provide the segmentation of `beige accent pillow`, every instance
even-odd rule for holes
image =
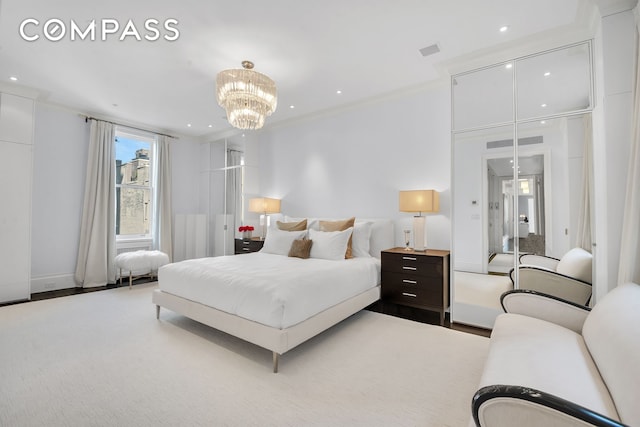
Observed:
[[[296,257],[306,259],[310,257],[310,253],[312,245],[312,240],[306,239],[295,239],[292,243],[290,250],[288,254],[289,257]]]
[[[355,216],[345,220],[331,221],[321,220],[319,221],[320,231],[325,231],[329,232],[334,231],[343,231],[351,227],[354,227],[355,221]],[[353,258],[352,239],[351,235],[348,241],[345,257],[346,259]]]
[[[307,219],[305,219],[298,222],[285,222],[277,221],[277,226],[280,230],[289,231],[302,231],[307,229]]]

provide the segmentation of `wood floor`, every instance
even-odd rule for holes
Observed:
[[[369,310],[399,317],[423,323],[435,325],[439,325],[440,321],[440,315],[439,313],[385,302],[379,301],[366,308]],[[445,316],[444,326],[451,329],[473,334],[486,337],[490,337],[491,330],[469,326],[458,323],[451,324],[449,312]]]

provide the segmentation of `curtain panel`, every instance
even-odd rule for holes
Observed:
[[[171,168],[170,153],[170,142],[168,137],[163,135],[158,135],[157,140],[155,176],[154,182],[156,183],[155,194],[155,202],[154,240],[153,245],[154,249],[159,250],[167,254],[171,260],[173,259],[172,222]]]
[[[116,254],[115,235],[115,144],[114,124],[107,122],[91,119],[89,147],[79,247],[75,275],[75,279],[78,285],[84,287],[96,287],[115,282],[115,274],[114,259]]]
[[[640,284],[640,174],[640,41],[640,25],[638,11],[638,6],[635,11],[636,21],[636,58],[633,115],[633,120],[631,136],[631,146],[627,182],[620,254],[620,260],[618,274],[618,284],[633,282]]]

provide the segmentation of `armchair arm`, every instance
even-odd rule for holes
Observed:
[[[477,427],[498,426],[551,426],[573,426],[586,424],[601,427],[624,427],[624,424],[569,401],[547,393],[526,387],[509,385],[492,385],[484,387],[477,391],[472,400],[472,412],[474,421]]]
[[[572,330],[578,333],[581,333],[584,322],[591,309],[587,307],[550,295],[535,291],[522,289],[506,291],[501,297],[501,304],[505,312],[510,313],[520,314],[554,323]]]
[[[592,292],[592,287],[590,283],[543,268],[527,265],[521,265],[519,268],[519,289],[529,289],[552,295],[578,304],[587,305],[590,299]]]
[[[557,265],[560,260],[556,258],[541,255],[527,254],[522,254],[519,258],[519,264],[524,264],[542,267],[548,269],[555,270]]]

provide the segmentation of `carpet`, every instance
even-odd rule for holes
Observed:
[[[471,400],[477,387],[488,349],[488,338],[364,310],[283,355],[278,375],[271,372],[271,352],[163,309],[160,321],[156,320],[150,294],[156,285],[152,283],[122,288],[0,307],[0,426],[366,426],[468,426]]]

